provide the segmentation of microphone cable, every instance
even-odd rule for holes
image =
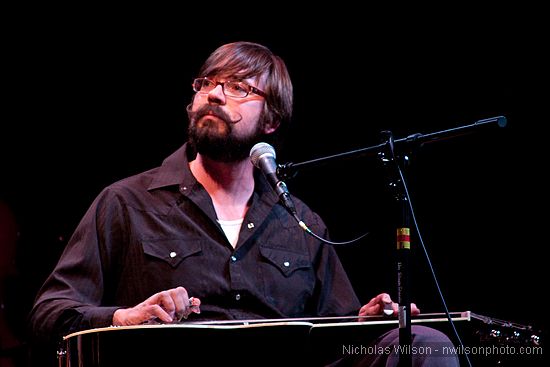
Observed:
[[[262,172],[275,192],[279,196],[279,201],[293,217],[302,229],[317,239],[327,244],[334,245],[345,245],[353,243],[365,237],[370,232],[367,232],[360,236],[352,240],[340,242],[331,241],[323,238],[312,231],[299,217],[295,206],[286,185],[284,181],[279,179],[277,173],[276,154],[275,150],[270,144],[263,142],[259,142],[251,148],[249,156],[252,164]]]
[[[328,240],[320,236],[315,233],[300,219],[295,210],[292,210],[285,205],[287,209],[295,219],[300,227],[309,234],[319,240],[327,244],[332,245],[345,245],[353,243],[358,241],[366,236],[371,232],[367,232],[354,239],[348,241],[344,241],[338,242]]]

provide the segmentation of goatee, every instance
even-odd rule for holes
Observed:
[[[259,124],[256,129],[251,135],[239,137],[234,135],[234,122],[230,122],[229,118],[225,112],[216,106],[210,106],[206,105],[194,113],[189,112],[189,119],[190,121],[188,131],[189,142],[194,148],[196,152],[209,158],[216,161],[229,163],[242,161],[248,159],[250,150],[256,143],[261,141],[264,135]],[[212,119],[207,115],[213,115]]]

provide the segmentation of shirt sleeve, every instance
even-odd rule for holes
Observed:
[[[107,326],[111,325],[113,314],[118,307],[109,307],[101,306],[104,294],[104,285],[106,269],[108,269],[109,257],[107,249],[120,240],[123,232],[119,230],[124,212],[122,202],[114,192],[106,189],[99,195],[85,214],[63,252],[56,266],[39,291],[29,317],[30,326],[33,337],[42,340],[50,339],[54,336],[60,338],[65,335],[81,329]]]

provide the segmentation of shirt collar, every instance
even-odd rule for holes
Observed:
[[[188,187],[197,183],[189,168],[189,163],[188,150],[190,150],[187,143],[186,143],[165,159],[148,187],[148,190],[153,190],[164,187],[177,185],[184,186],[188,186]]]
[[[160,188],[179,185],[181,187],[186,187],[190,188],[198,184],[189,167],[189,162],[195,155],[190,145],[186,143],[165,159],[148,187],[148,190],[154,190]],[[260,170],[255,169],[254,175],[255,179],[255,190],[260,196],[262,201],[272,206],[279,199]]]

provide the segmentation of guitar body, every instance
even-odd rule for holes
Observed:
[[[248,327],[223,327],[211,325],[204,327],[193,325],[149,325],[126,327],[115,327],[87,330],[65,338],[66,347],[62,366],[70,367],[151,366],[222,366],[227,365],[250,366],[264,366],[307,365],[307,347],[310,325],[306,323],[284,323]]]
[[[399,326],[396,318],[376,317],[362,318],[326,318],[223,321],[166,325],[146,325],[90,329],[67,335],[64,339],[64,347],[57,353],[60,357],[59,366],[69,367],[152,366],[223,366],[227,365],[250,366],[322,366],[335,361],[358,346],[365,346],[384,333]],[[504,366],[515,364],[519,359],[523,365],[535,365],[543,356],[499,355],[479,355],[479,351],[491,351],[495,348],[528,346],[530,348],[542,346],[542,340],[533,338],[536,333],[528,327],[467,312],[451,312],[451,318],[465,346],[477,348],[478,354],[470,356],[477,366],[493,366],[497,362]],[[412,324],[425,325],[443,332],[455,341],[451,325],[445,314],[437,313],[413,317]],[[465,363],[462,354],[460,363]]]

